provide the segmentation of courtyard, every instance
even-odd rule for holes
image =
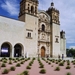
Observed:
[[[59,59],[55,59],[47,58],[49,59],[43,58],[1,58],[0,61],[0,75],[75,75],[75,60],[67,60],[69,59],[63,60]]]

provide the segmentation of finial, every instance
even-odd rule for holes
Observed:
[[[51,5],[52,6],[54,6],[53,0],[52,0]]]

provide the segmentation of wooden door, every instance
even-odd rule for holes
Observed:
[[[45,49],[42,48],[41,51],[41,57],[45,57]]]

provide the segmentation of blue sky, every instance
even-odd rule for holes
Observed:
[[[60,22],[61,26],[60,24],[60,30],[64,30],[66,33],[66,44],[67,48],[74,47],[75,47],[75,0],[67,0],[69,1],[65,0],[53,0],[54,4],[54,7],[60,11]],[[0,0],[0,15],[5,16],[11,18],[18,19],[19,7],[20,0]],[[50,6],[50,2],[51,4],[52,0],[39,0],[39,5],[38,9],[45,10],[47,10]]]

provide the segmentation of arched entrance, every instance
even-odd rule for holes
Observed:
[[[10,43],[6,42],[2,44],[1,49],[1,57],[10,57],[11,53],[11,48]]]
[[[43,45],[41,48],[41,57],[45,57],[45,47]]]
[[[16,44],[14,47],[14,57],[21,57],[22,55],[22,46],[20,44]]]

